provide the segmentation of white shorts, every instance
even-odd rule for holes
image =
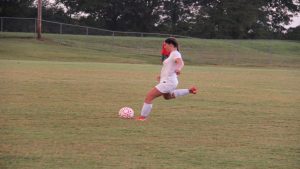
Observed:
[[[157,90],[158,90],[162,93],[170,93],[175,90],[178,84],[178,81],[174,81],[164,80],[162,81],[158,84],[155,86]]]

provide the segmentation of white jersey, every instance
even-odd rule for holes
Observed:
[[[180,53],[176,50],[174,51],[172,51],[167,59],[164,60],[163,65],[160,76],[160,81],[168,81],[170,80],[178,83],[177,76],[176,71],[175,73],[176,67],[175,59],[180,58],[182,58]]]

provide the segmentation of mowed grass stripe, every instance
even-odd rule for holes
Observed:
[[[0,33],[0,59],[44,60],[61,61],[99,62],[118,63],[135,63],[160,64],[159,60],[161,47],[164,38],[142,37],[83,36],[85,35],[69,35],[43,34],[44,40],[38,41],[32,37],[34,34],[14,33]],[[223,65],[230,66],[263,67],[289,67],[300,68],[300,43],[296,41],[264,40],[224,40],[188,39],[178,38],[180,48],[186,63],[194,65]]]

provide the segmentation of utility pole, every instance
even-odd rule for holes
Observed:
[[[38,5],[37,10],[38,8],[37,15],[37,39],[41,40],[40,39],[42,38],[41,34],[42,28],[42,0],[38,0]]]

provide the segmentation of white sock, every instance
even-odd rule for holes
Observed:
[[[150,113],[152,108],[152,104],[150,104],[144,103],[143,107],[141,111],[141,116],[148,117]]]
[[[174,90],[173,93],[175,97],[188,95],[189,93],[189,89],[176,89],[178,90]]]

